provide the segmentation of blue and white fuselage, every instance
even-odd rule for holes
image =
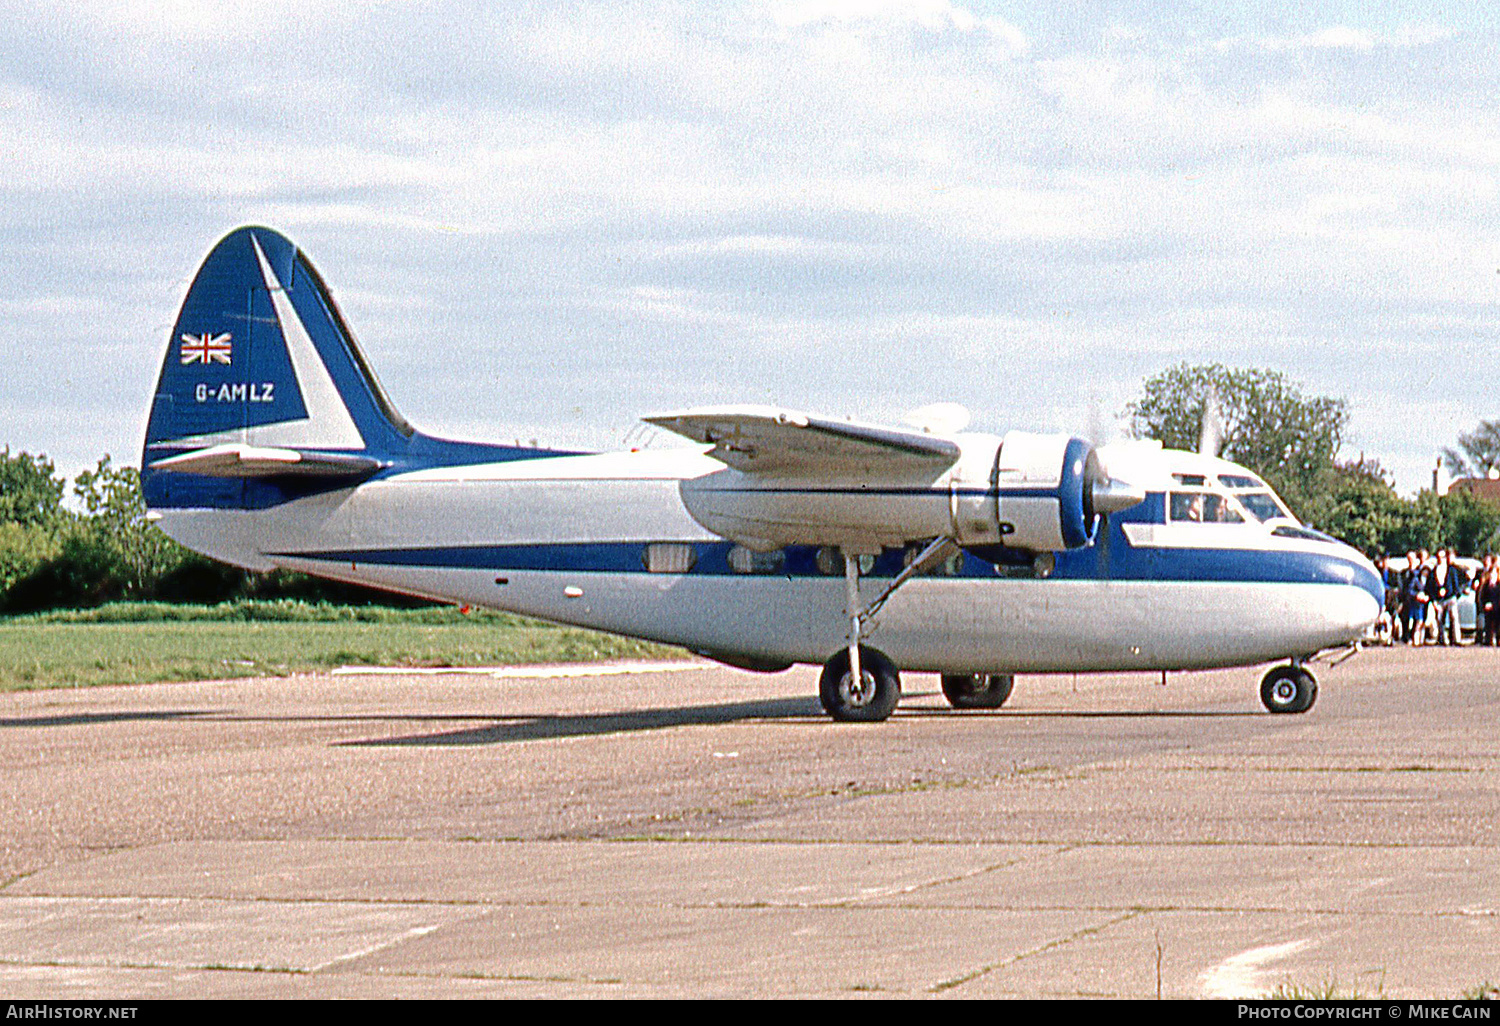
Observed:
[[[694,448],[579,454],[445,441],[415,431],[393,411],[310,263],[278,233],[256,227],[233,232],[211,253],[185,301],[157,391],[143,459],[143,488],[162,529],[194,550],[252,569],[281,568],[675,644],[741,665],[827,664],[823,704],[860,703],[863,647],[877,677],[886,665],[976,679],[1017,673],[1210,668],[1303,657],[1359,638],[1377,615],[1384,592],[1374,568],[1353,549],[1301,526],[1255,474],[1223,460],[1133,442],[1093,449],[1072,438],[875,428],[750,406],[689,410],[650,419],[701,443]],[[840,671],[831,658],[848,648],[859,672]]]

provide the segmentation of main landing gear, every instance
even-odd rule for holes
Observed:
[[[900,698],[899,674],[893,662],[878,650],[861,646],[858,655],[858,678],[851,669],[851,655],[847,649],[838,651],[825,665],[820,678],[820,700],[823,707],[834,719],[849,722],[878,722],[890,717]]]
[[[924,561],[952,543],[945,538],[934,542],[868,606],[861,606],[858,587],[859,567],[858,555],[847,550],[843,552],[846,584],[846,611],[849,618],[849,643],[826,662],[821,676],[819,693],[822,706],[834,719],[852,722],[876,722],[886,720],[894,710],[900,696],[899,674],[893,662],[882,653],[860,644],[862,629],[895,590],[915,573]]]
[[[896,666],[885,654],[860,644],[862,631],[896,589],[913,577],[950,555],[957,548],[955,540],[942,536],[929,543],[891,583],[870,604],[861,606],[858,587],[859,567],[857,554],[844,551],[849,644],[827,660],[820,678],[819,698],[823,707],[835,720],[876,723],[889,717],[900,699],[900,679]],[[943,675],[942,688],[951,705],[960,709],[999,708],[1011,694],[1013,676],[996,674]]]
[[[824,709],[835,719],[852,722],[876,722],[888,718],[900,699],[899,673],[891,660],[878,650],[860,646],[860,679],[856,685],[850,666],[850,656],[847,650],[840,650],[825,665],[820,678],[820,700]],[[951,706],[957,709],[995,709],[1003,705],[1013,690],[1013,676],[1008,674],[942,675],[942,689]]]
[[[1317,697],[1317,684],[1313,675],[1300,663],[1294,662],[1288,665],[1276,667],[1267,673],[1261,683],[1261,698],[1267,709],[1273,713],[1302,713],[1311,708]]]
[[[941,679],[942,690],[950,705],[957,709],[987,709],[1000,708],[1009,697],[1013,689],[1014,679],[1011,674],[969,674],[965,675],[943,675]]]

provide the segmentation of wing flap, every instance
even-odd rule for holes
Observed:
[[[795,472],[830,475],[854,471],[878,470],[890,473],[935,472],[949,467],[960,457],[960,446],[952,440],[923,432],[827,419],[778,408],[748,405],[698,408],[650,416],[642,419],[714,448],[707,454],[736,469],[747,472]]]
[[[259,478],[291,475],[330,478],[354,478],[367,477],[388,465],[371,457],[349,453],[327,452],[232,443],[201,448],[155,461],[154,469],[222,478]]]

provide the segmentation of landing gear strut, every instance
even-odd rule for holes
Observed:
[[[1317,697],[1317,683],[1312,674],[1302,665],[1294,663],[1289,665],[1277,667],[1267,673],[1261,683],[1261,698],[1267,709],[1273,713],[1302,713],[1311,708]]]
[[[820,700],[825,710],[837,720],[875,722],[891,716],[900,696],[899,674],[893,662],[881,652],[860,644],[863,630],[893,593],[914,576],[926,570],[957,550],[957,543],[950,537],[938,537],[925,546],[869,605],[861,605],[858,586],[859,558],[857,552],[843,551],[846,587],[846,612],[849,622],[848,645],[828,660],[820,678]]]

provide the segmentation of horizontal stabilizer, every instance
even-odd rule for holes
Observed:
[[[256,446],[235,443],[212,446],[157,460],[152,464],[156,470],[177,472],[224,478],[259,478],[290,475],[330,478],[365,478],[388,465],[368,456],[347,453],[319,452],[288,448]]]
[[[748,472],[799,472],[834,475],[873,468],[889,473],[938,472],[952,465],[961,454],[958,442],[923,432],[825,419],[770,407],[745,405],[700,408],[646,417],[647,421],[714,448],[707,454],[736,469]]]

